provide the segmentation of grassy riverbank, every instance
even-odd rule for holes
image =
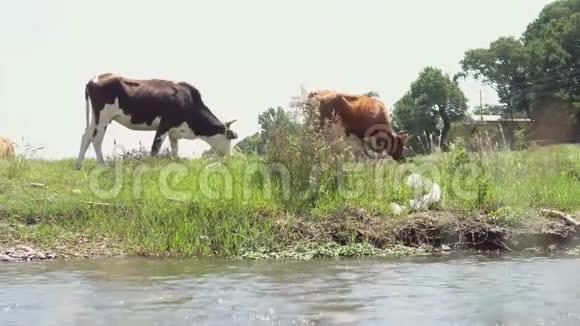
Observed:
[[[353,255],[374,254],[373,250],[396,253],[399,245],[415,246],[425,244],[438,246],[443,243],[465,247],[481,242],[483,247],[506,246],[506,235],[521,232],[539,233],[546,226],[557,234],[564,223],[539,216],[539,208],[550,208],[572,213],[580,211],[580,146],[536,147],[520,152],[467,153],[461,149],[419,158],[400,165],[389,160],[346,165],[334,164],[320,166],[313,175],[301,165],[283,164],[273,165],[264,159],[256,157],[213,158],[193,160],[162,158],[138,158],[110,161],[105,168],[97,168],[94,161],[86,161],[84,169],[76,172],[73,160],[46,161],[17,158],[0,161],[0,250],[18,241],[53,251],[60,256],[72,255],[147,254],[161,255],[276,256],[272,252],[324,256],[324,245],[330,252],[326,255]],[[391,211],[391,203],[405,204],[417,194],[404,182],[412,171],[440,184],[443,193],[442,202],[426,212],[404,212],[397,216]],[[334,247],[333,242],[347,247]]]

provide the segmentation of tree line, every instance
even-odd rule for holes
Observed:
[[[468,111],[467,99],[459,85],[460,80],[471,77],[490,87],[497,93],[500,105],[487,105],[475,108],[475,114],[499,114],[512,118],[516,115],[523,115],[536,123],[542,123],[536,119],[548,110],[565,108],[569,115],[564,118],[574,125],[575,137],[580,139],[580,0],[558,0],[544,7],[537,18],[527,26],[526,30],[518,37],[499,37],[486,48],[468,49],[460,62],[461,71],[453,75],[447,73],[436,67],[425,67],[411,84],[409,89],[395,104],[392,112],[393,124],[397,130],[404,130],[412,135],[419,135],[429,139],[437,138],[442,151],[449,148],[452,123],[462,120]],[[244,153],[263,154],[271,134],[282,125],[291,130],[298,132],[300,123],[290,112],[280,107],[269,109],[259,115],[258,120],[262,130],[238,142],[237,147]],[[377,92],[368,92],[367,96],[380,97]]]

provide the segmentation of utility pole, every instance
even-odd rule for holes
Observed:
[[[480,92],[480,120],[483,121],[483,114],[482,110],[483,112],[482,99],[482,93],[481,88],[479,94]]]
[[[513,95],[510,99],[509,105],[510,123],[510,149],[514,149],[515,132],[514,129],[514,117],[513,108],[514,104]]]

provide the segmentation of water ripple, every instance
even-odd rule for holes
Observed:
[[[114,259],[60,262],[45,264],[0,264],[0,325],[116,325],[194,325],[356,325],[360,324],[433,325],[580,325],[580,259],[524,258],[512,259],[481,257],[471,257],[457,260],[427,259],[348,259],[312,261],[249,262],[245,261],[168,259]]]

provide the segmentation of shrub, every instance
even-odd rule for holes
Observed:
[[[487,217],[491,222],[498,225],[511,226],[515,226],[521,223],[524,218],[524,214],[519,210],[514,209],[508,206],[506,207],[502,207],[490,213]]]
[[[310,101],[304,100],[304,95],[292,105],[298,115],[302,120],[298,134],[292,129],[296,126],[281,126],[271,137],[266,146],[266,161],[271,164],[280,164],[290,172],[291,180],[291,192],[296,195],[291,196],[289,204],[295,208],[304,208],[315,204],[320,195],[331,195],[338,190],[337,179],[347,177],[347,172],[344,168],[344,163],[354,161],[353,148],[351,144],[344,135],[344,130],[337,121],[327,122],[325,126],[321,129],[318,111],[318,105]]]

